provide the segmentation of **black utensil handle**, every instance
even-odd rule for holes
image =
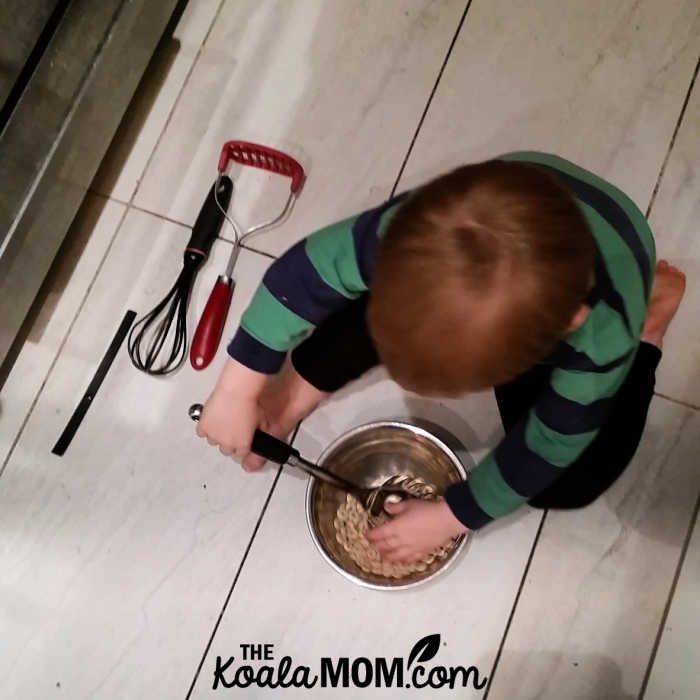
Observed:
[[[298,459],[300,455],[298,451],[285,442],[263,431],[257,429],[254,434],[251,446],[251,451],[267,460],[280,464],[285,464],[290,458],[294,457]]]
[[[301,454],[295,449],[285,442],[263,431],[257,429],[254,434],[251,446],[251,451],[267,460],[280,464],[284,464],[292,457],[299,459]],[[203,408],[202,404],[193,404],[189,410],[189,415],[192,420],[199,421],[201,414]]]
[[[231,199],[233,188],[233,182],[228,176],[222,175],[212,186],[195,222],[186,251],[198,252],[207,257],[214,241],[220,232],[224,219],[224,213],[228,208]]]

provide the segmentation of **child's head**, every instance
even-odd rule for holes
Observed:
[[[368,315],[370,329],[381,359],[392,376],[404,387],[426,394],[454,395],[504,383],[545,357],[567,332],[591,285],[595,245],[586,221],[571,195],[545,170],[529,164],[495,160],[459,168],[421,187],[401,206],[390,223],[378,253]]]

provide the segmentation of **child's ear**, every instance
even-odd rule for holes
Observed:
[[[577,310],[572,318],[570,322],[569,327],[567,332],[573,332],[583,324],[591,310],[591,307],[583,303]]]

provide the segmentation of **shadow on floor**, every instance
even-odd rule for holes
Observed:
[[[85,248],[94,228],[107,202],[107,198],[100,196],[85,199],[65,237],[63,242],[15,340],[0,368],[0,389],[4,385],[25,343],[39,343],[47,326]],[[111,187],[134,146],[139,133],[180,48],[180,42],[173,37],[173,33],[187,5],[187,0],[180,0],[148,65],[127,110],[98,171],[95,178],[102,176],[104,184]],[[103,172],[105,162],[110,162],[109,176]]]

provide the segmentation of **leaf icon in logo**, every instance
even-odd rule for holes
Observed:
[[[436,655],[440,647],[440,633],[426,636],[415,643],[409,655],[406,668],[410,668],[415,659],[419,662],[429,661]]]

